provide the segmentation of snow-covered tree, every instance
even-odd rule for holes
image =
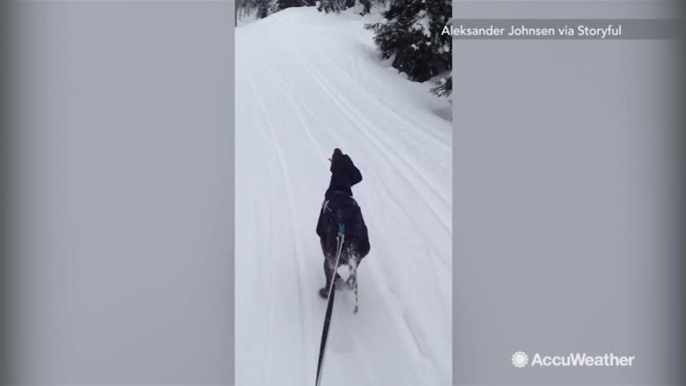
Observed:
[[[360,2],[363,6],[363,11],[362,9],[361,15],[365,15],[370,13],[371,10],[372,0],[360,0]]]
[[[369,14],[373,3],[385,4],[385,0],[324,0],[319,1],[315,0],[236,0],[236,15],[250,15],[255,14],[256,19],[260,19],[279,11],[289,8],[296,7],[317,6],[320,11],[337,13],[343,10],[354,7],[357,1],[363,6],[362,15]]]
[[[446,79],[442,79],[441,83],[436,87],[432,89],[432,92],[437,95],[442,97],[444,96],[448,97],[451,95],[452,91],[452,75]]]
[[[341,11],[351,8],[355,7],[356,3],[356,0],[319,0],[318,3],[318,10],[328,13],[331,12],[339,13]],[[364,15],[370,13],[372,4],[373,1],[376,1],[380,3],[384,3],[384,0],[359,0],[359,3],[362,4],[363,8],[361,15]]]
[[[276,0],[276,7],[278,10],[282,10],[293,7],[300,7],[305,5],[303,1],[304,0]]]
[[[268,16],[270,13],[271,0],[258,0],[257,8],[257,12],[256,16],[258,19],[262,19]]]
[[[293,7],[297,7],[312,6],[316,5],[316,0],[276,0],[276,5],[275,9],[278,11]]]
[[[317,7],[318,11],[328,13],[332,12],[336,13],[340,13],[340,11],[346,9],[346,0],[319,0]]]
[[[452,13],[452,5],[450,0],[394,0],[383,14],[384,18],[381,22],[367,26],[375,32],[374,42],[379,46],[384,59],[393,59],[392,66],[407,75],[411,80],[422,82],[452,69],[452,40],[449,34],[441,35],[444,26],[448,23]]]

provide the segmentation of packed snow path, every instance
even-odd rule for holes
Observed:
[[[351,385],[442,386],[451,385],[452,333],[452,261],[451,126],[439,112],[449,110],[448,102],[429,94],[430,85],[410,82],[380,60],[370,32],[362,24],[375,19],[352,14],[324,15],[311,8],[288,9],[236,30],[236,380],[238,386],[314,386],[319,345],[326,304],[316,292],[324,283],[322,255],[315,230],[319,209],[330,178],[328,157],[336,146],[350,155],[365,179],[353,189],[369,228],[371,251],[359,268],[359,313],[353,316],[351,292],[337,293],[321,386]]]

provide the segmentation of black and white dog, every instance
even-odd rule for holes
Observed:
[[[325,199],[320,212],[316,232],[319,237],[325,259],[324,266],[326,285],[318,291],[321,297],[327,298],[332,281],[337,269],[336,262],[339,246],[340,250],[339,266],[348,265],[351,273],[348,284],[356,287],[356,271],[360,261],[370,252],[370,246],[367,228],[362,215],[361,209],[352,195],[351,187],[362,181],[362,175],[348,155],[343,154],[341,150],[337,148],[330,159],[331,163],[330,170],[332,174],[330,183],[325,195]],[[343,244],[339,245],[339,235],[344,234]],[[336,273],[337,285],[340,276]]]

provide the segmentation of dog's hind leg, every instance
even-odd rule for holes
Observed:
[[[350,275],[348,279],[348,283],[349,287],[353,289],[354,295],[354,306],[353,313],[357,314],[358,310],[358,290],[357,277],[358,257],[355,255],[351,255],[348,263],[350,270]]]

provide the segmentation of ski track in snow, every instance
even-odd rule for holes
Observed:
[[[236,29],[236,385],[313,385],[326,303],[316,292],[324,284],[323,259],[315,229],[319,211],[330,177],[328,157],[336,146],[352,156],[365,178],[353,191],[369,227],[371,251],[358,268],[360,313],[352,315],[352,292],[337,292],[321,386],[354,385],[451,385],[452,375],[452,183],[451,124],[432,112],[448,103],[429,94],[430,85],[410,82],[380,61],[369,32],[362,26],[371,19],[349,14],[324,15],[311,8],[293,8]]]

